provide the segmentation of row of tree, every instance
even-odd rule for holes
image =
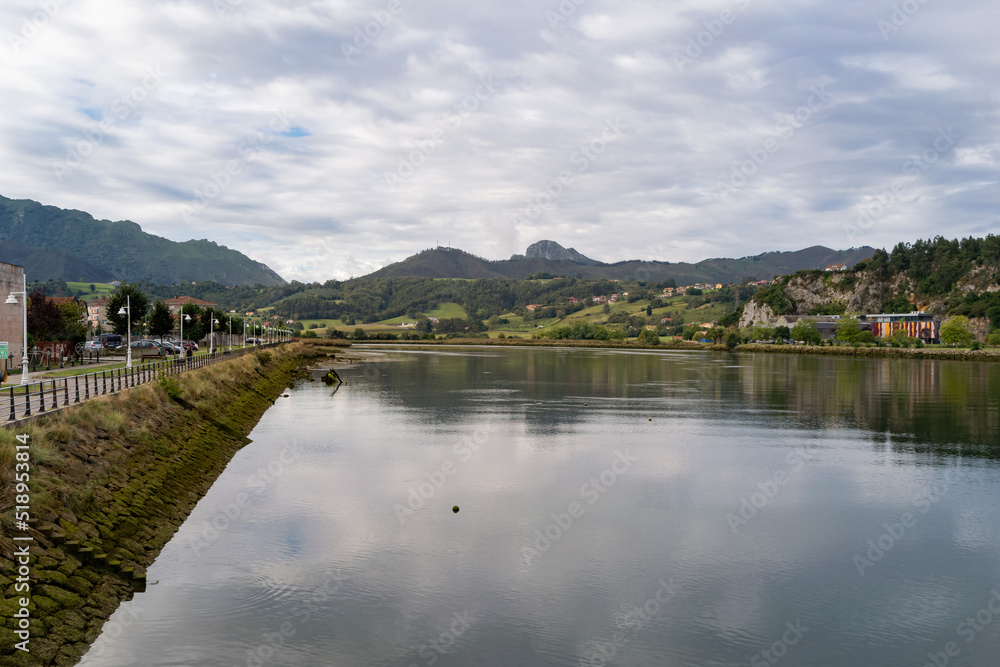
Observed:
[[[178,329],[177,319],[163,300],[159,299],[151,303],[148,295],[134,283],[123,283],[108,298],[106,317],[114,333],[125,335],[130,330],[135,334],[137,327],[142,335],[161,338]],[[78,301],[57,301],[47,296],[43,287],[29,293],[27,312],[27,326],[30,346],[43,341],[83,341],[87,338],[86,306]],[[184,338],[197,341],[202,340],[209,332],[243,334],[244,319],[218,309],[201,307],[195,304],[185,304],[181,312],[184,317]]]

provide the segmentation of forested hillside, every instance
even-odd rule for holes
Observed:
[[[960,315],[976,318],[988,318],[991,331],[1000,330],[1000,237],[990,235],[984,238],[918,240],[914,244],[899,243],[890,252],[878,249],[872,257],[843,272],[804,271],[786,276],[758,293],[746,307],[742,322],[747,323],[782,314],[840,314],[845,312],[866,313],[900,313],[923,310],[939,316]]]
[[[286,281],[268,267],[236,251],[207,240],[192,240],[179,243],[146,233],[135,222],[99,220],[82,211],[66,210],[29,200],[13,200],[0,196],[0,241],[0,261],[23,265],[29,278],[38,280],[105,281],[111,278],[132,281],[146,280],[157,283],[212,280],[227,285],[280,285]]]

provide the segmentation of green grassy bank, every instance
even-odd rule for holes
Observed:
[[[3,639],[0,643],[0,665],[75,665],[120,603],[145,586],[145,571],[234,455],[249,442],[246,437],[273,401],[311,362],[335,350],[326,346],[294,344],[281,348],[265,350],[82,404],[18,427],[0,428],[0,586],[5,591],[0,606]],[[32,542],[15,542],[12,537],[24,535],[14,522],[15,435],[27,435],[30,446],[30,502]],[[15,613],[25,592],[14,592],[17,566],[11,557],[23,544],[30,544],[30,654],[15,649]]]

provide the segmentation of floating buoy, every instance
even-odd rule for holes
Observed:
[[[586,407],[588,405],[585,401],[584,406]]]
[[[649,418],[650,423],[652,420],[652,418]]]
[[[458,513],[459,511],[459,506],[455,505],[456,506],[453,506],[452,510],[454,513]]]

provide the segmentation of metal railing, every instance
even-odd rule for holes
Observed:
[[[190,370],[199,369],[218,362],[233,359],[258,350],[278,346],[282,343],[273,343],[230,351],[217,351],[213,354],[188,357],[183,356],[139,364],[129,369],[119,368],[72,376],[45,379],[25,385],[14,385],[1,390],[0,400],[8,404],[0,408],[0,423],[7,423],[41,415],[104,395],[112,394],[156,380],[162,375],[174,375]]]

